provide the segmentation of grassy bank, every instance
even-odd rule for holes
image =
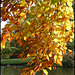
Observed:
[[[22,64],[30,62],[29,61],[29,59],[28,59],[24,61],[22,60],[24,59],[3,59],[5,60],[1,60],[1,64],[3,65],[8,64]]]
[[[24,65],[25,63],[25,66],[27,62],[28,64],[29,60],[30,59],[26,59],[24,62],[23,59],[2,59],[1,61],[1,65],[8,65],[6,64],[13,65]],[[72,64],[68,61],[69,62],[65,61],[67,62],[61,62],[63,63],[62,67],[66,67],[68,68],[73,67],[75,67],[75,66],[70,65],[68,64]],[[60,67],[62,66],[60,66],[57,64],[55,65],[58,67]],[[65,63],[66,66],[64,66]]]

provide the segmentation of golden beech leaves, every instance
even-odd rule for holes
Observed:
[[[48,75],[48,73],[46,69],[43,69],[43,72],[46,74],[44,75]]]
[[[26,40],[26,36],[25,35],[24,40]]]
[[[49,67],[49,70],[52,70],[52,67]]]
[[[60,66],[62,66],[62,64],[60,60],[58,58],[57,61]]]
[[[34,75],[38,72],[37,71],[43,70],[43,74],[48,75],[48,73],[46,69],[44,68],[48,68],[49,70],[56,69],[55,63],[56,64],[60,64],[58,65],[62,66],[63,54],[65,54],[67,49],[66,44],[67,46],[66,42],[72,42],[74,39],[74,14],[72,6],[74,1],[72,0],[17,0],[19,1],[13,0],[1,0],[1,4],[3,5],[1,8],[1,17],[2,21],[10,20],[8,22],[2,30],[3,30],[3,33],[1,35],[1,49],[5,48],[6,40],[7,38],[11,43],[12,39],[16,38],[15,39],[19,45],[19,46],[23,48],[23,49],[22,53],[17,57],[22,58],[24,62],[27,58],[28,59],[30,60],[29,63],[26,64],[32,66],[30,67],[31,68],[25,67],[22,71],[21,75]],[[70,50],[68,50],[71,55],[72,51]],[[35,64],[34,66],[33,66],[30,65]]]

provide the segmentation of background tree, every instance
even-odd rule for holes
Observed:
[[[19,47],[19,44],[15,44],[16,42],[14,38],[11,42],[10,44],[8,40],[6,40],[5,49],[1,50],[1,59],[8,59],[13,58],[17,58],[17,57],[21,52],[22,54],[22,49],[23,48]]]
[[[74,20],[72,4],[73,0],[9,0],[1,0],[1,2],[3,5],[3,7],[1,9],[1,17],[3,21],[7,21],[5,20],[9,19],[9,21],[5,26],[5,28],[3,28],[3,32],[1,38],[1,49],[5,48],[6,39],[8,39],[10,43],[11,41],[14,37],[18,44],[19,43],[20,43],[19,47],[23,47],[23,51],[22,52],[19,56],[20,57],[22,57],[24,61],[28,58],[30,59],[30,62],[27,64],[30,65],[34,64],[34,65],[28,68],[29,67],[24,68],[22,71],[21,75],[32,75],[36,74],[37,71],[43,70],[43,72],[47,75],[49,74],[45,68],[47,68],[51,70],[53,66],[53,69],[56,69],[55,64],[60,64],[58,65],[62,66],[62,62],[61,64],[63,57],[63,53],[64,55],[67,49],[66,44],[67,46],[66,42],[70,41],[71,43],[74,37]],[[68,51],[71,53],[72,51],[69,49]],[[20,24],[20,19],[23,22],[21,23]],[[33,5],[34,3],[34,7]]]

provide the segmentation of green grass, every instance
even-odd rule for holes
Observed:
[[[30,62],[29,61],[29,59],[28,59],[24,61],[22,60],[24,59],[3,59],[5,60],[1,60],[1,64],[22,64]]]

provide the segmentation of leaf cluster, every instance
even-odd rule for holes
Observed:
[[[5,26],[5,28],[3,28],[3,31],[1,39],[1,48],[5,48],[6,39],[8,39],[10,43],[14,37],[18,44],[19,42],[20,44],[19,46],[23,48],[23,52],[18,56],[21,57],[22,57],[24,61],[28,58],[30,59],[30,63],[29,61],[28,65],[33,65],[31,64],[35,63],[35,65],[29,68],[27,66],[24,70],[23,68],[23,73],[20,74],[23,75],[35,75],[37,71],[43,70],[43,72],[47,75],[48,75],[48,72],[43,68],[47,68],[51,70],[53,66],[53,69],[57,69],[56,68],[54,64],[59,64],[61,67],[62,65],[61,61],[63,60],[63,54],[65,54],[67,47],[66,48],[67,43],[65,42],[72,42],[72,41],[74,38],[74,20],[72,4],[73,0],[9,0],[2,0],[3,7],[1,9],[1,17],[3,21],[7,21],[5,20],[9,19],[9,21]],[[69,50],[71,54],[71,52],[73,51]],[[72,19],[72,21],[69,20]]]

